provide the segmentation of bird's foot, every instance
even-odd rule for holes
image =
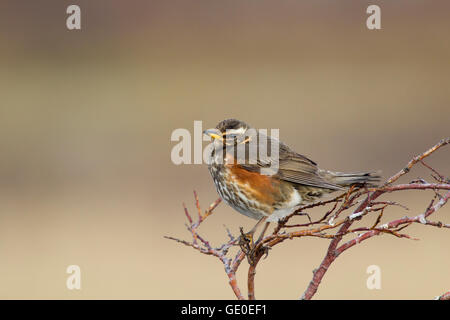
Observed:
[[[266,259],[271,248],[263,245],[259,245],[261,238],[254,244],[253,238],[254,232],[250,232],[246,233],[243,232],[243,228],[240,228],[240,232],[241,234],[238,242],[241,249],[244,254],[245,254],[250,265],[254,265],[255,261],[259,259],[263,254]]]
[[[269,250],[272,249],[271,247],[262,245],[259,250],[262,250],[264,257],[262,258],[266,259],[269,253]]]
[[[245,233],[244,234],[243,229],[241,226],[240,231],[241,234],[239,238],[238,243],[242,251],[243,252],[248,256],[251,251],[252,251],[254,246],[253,239],[254,232],[250,231],[252,232]]]

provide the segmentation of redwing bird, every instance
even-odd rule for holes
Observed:
[[[291,213],[299,206],[316,201],[324,195],[337,191],[344,191],[353,185],[373,185],[380,177],[369,172],[349,173],[334,172],[318,168],[315,162],[294,151],[278,140],[250,127],[244,122],[234,119],[228,119],[220,122],[215,128],[203,132],[213,138],[212,150],[210,155],[208,167],[215,184],[218,193],[225,202],[240,213],[259,221],[247,235],[253,238],[253,234],[260,223],[267,221],[266,225],[260,237],[261,238],[269,223],[278,221]],[[259,152],[265,145],[268,152]],[[246,153],[239,152],[241,146]]]

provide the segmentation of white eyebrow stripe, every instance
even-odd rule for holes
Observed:
[[[236,129],[227,129],[225,132],[225,134],[241,134],[245,133],[246,129],[243,127]]]

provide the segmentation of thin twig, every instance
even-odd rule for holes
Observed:
[[[250,263],[247,277],[248,299],[255,300],[255,278],[257,266],[263,256],[267,256],[269,249],[287,240],[305,237],[311,237],[327,239],[330,243],[323,259],[318,268],[313,271],[313,277],[302,296],[302,299],[311,299],[317,291],[327,271],[337,257],[352,247],[378,235],[388,234],[396,237],[417,240],[409,235],[401,231],[413,224],[420,224],[440,228],[450,228],[450,224],[439,221],[431,221],[430,216],[444,206],[450,198],[450,180],[446,178],[435,169],[428,165],[423,160],[445,145],[450,144],[450,138],[442,140],[437,144],[420,155],[416,156],[401,170],[388,179],[383,185],[377,188],[350,188],[347,192],[327,201],[322,201],[302,206],[279,222],[275,227],[272,233],[267,235],[246,252],[238,250],[233,257],[228,251],[237,244],[239,239],[232,235],[229,229],[225,227],[228,241],[216,248],[212,247],[209,241],[198,233],[198,229],[220,203],[220,198],[213,202],[202,215],[198,194],[194,191],[195,206],[197,210],[198,218],[195,222],[183,203],[184,212],[188,221],[187,228],[191,234],[192,241],[181,240],[173,237],[166,238],[192,248],[203,254],[214,256],[222,262],[229,281],[230,286],[238,299],[244,299],[236,278],[236,273],[246,257]],[[415,216],[407,216],[381,224],[386,217],[386,210],[394,205],[409,210],[406,206],[394,201],[379,201],[378,198],[385,194],[401,192],[407,190],[430,190],[434,191],[434,197],[423,212]],[[432,172],[437,183],[429,183],[420,178],[406,184],[393,184],[401,177],[407,174],[415,164],[420,163]],[[300,215],[309,215],[306,210],[319,207],[324,207],[330,205],[329,209],[317,220],[301,224],[288,224],[291,218]],[[373,214],[377,215],[374,223],[352,227],[355,221],[362,221],[367,216]],[[450,291],[436,298],[443,299],[450,299]],[[351,238],[341,243],[345,236]]]

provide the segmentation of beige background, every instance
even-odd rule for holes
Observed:
[[[0,3],[0,268],[0,298],[78,298],[213,299],[233,298],[220,262],[164,239],[163,234],[188,238],[181,203],[186,202],[193,211],[192,189],[198,190],[203,207],[218,198],[205,165],[172,165],[170,133],[178,127],[192,130],[193,120],[203,120],[206,128],[227,117],[237,117],[259,128],[280,128],[281,139],[325,168],[344,171],[381,169],[385,178],[400,169],[412,157],[449,135],[450,99],[449,1],[227,1],[7,1]],[[409,232],[421,241],[412,241],[384,236],[372,239],[341,256],[326,275],[316,299],[391,299],[398,298],[429,299],[450,289],[449,231],[414,225]],[[280,244],[257,269],[256,297],[271,299],[297,299],[303,292],[328,243],[323,239],[303,239]],[[223,223],[236,233],[240,225],[249,228],[254,222],[222,204],[201,230],[216,245],[226,239]],[[382,7],[382,31],[368,31],[365,26],[367,5],[375,3]],[[75,2],[82,8],[82,31],[67,31],[65,8]],[[423,211],[431,194],[406,192],[399,197],[416,214]],[[67,265],[78,264],[82,271],[82,291],[66,290]],[[382,268],[382,291],[366,289],[366,267],[375,264]],[[448,176],[450,150],[443,150],[428,161]],[[449,222],[450,210],[447,206],[434,217]],[[394,208],[385,214],[386,219],[403,216],[405,212]],[[412,171],[410,178],[429,177],[424,169]],[[244,293],[246,268],[244,264],[239,276]]]

